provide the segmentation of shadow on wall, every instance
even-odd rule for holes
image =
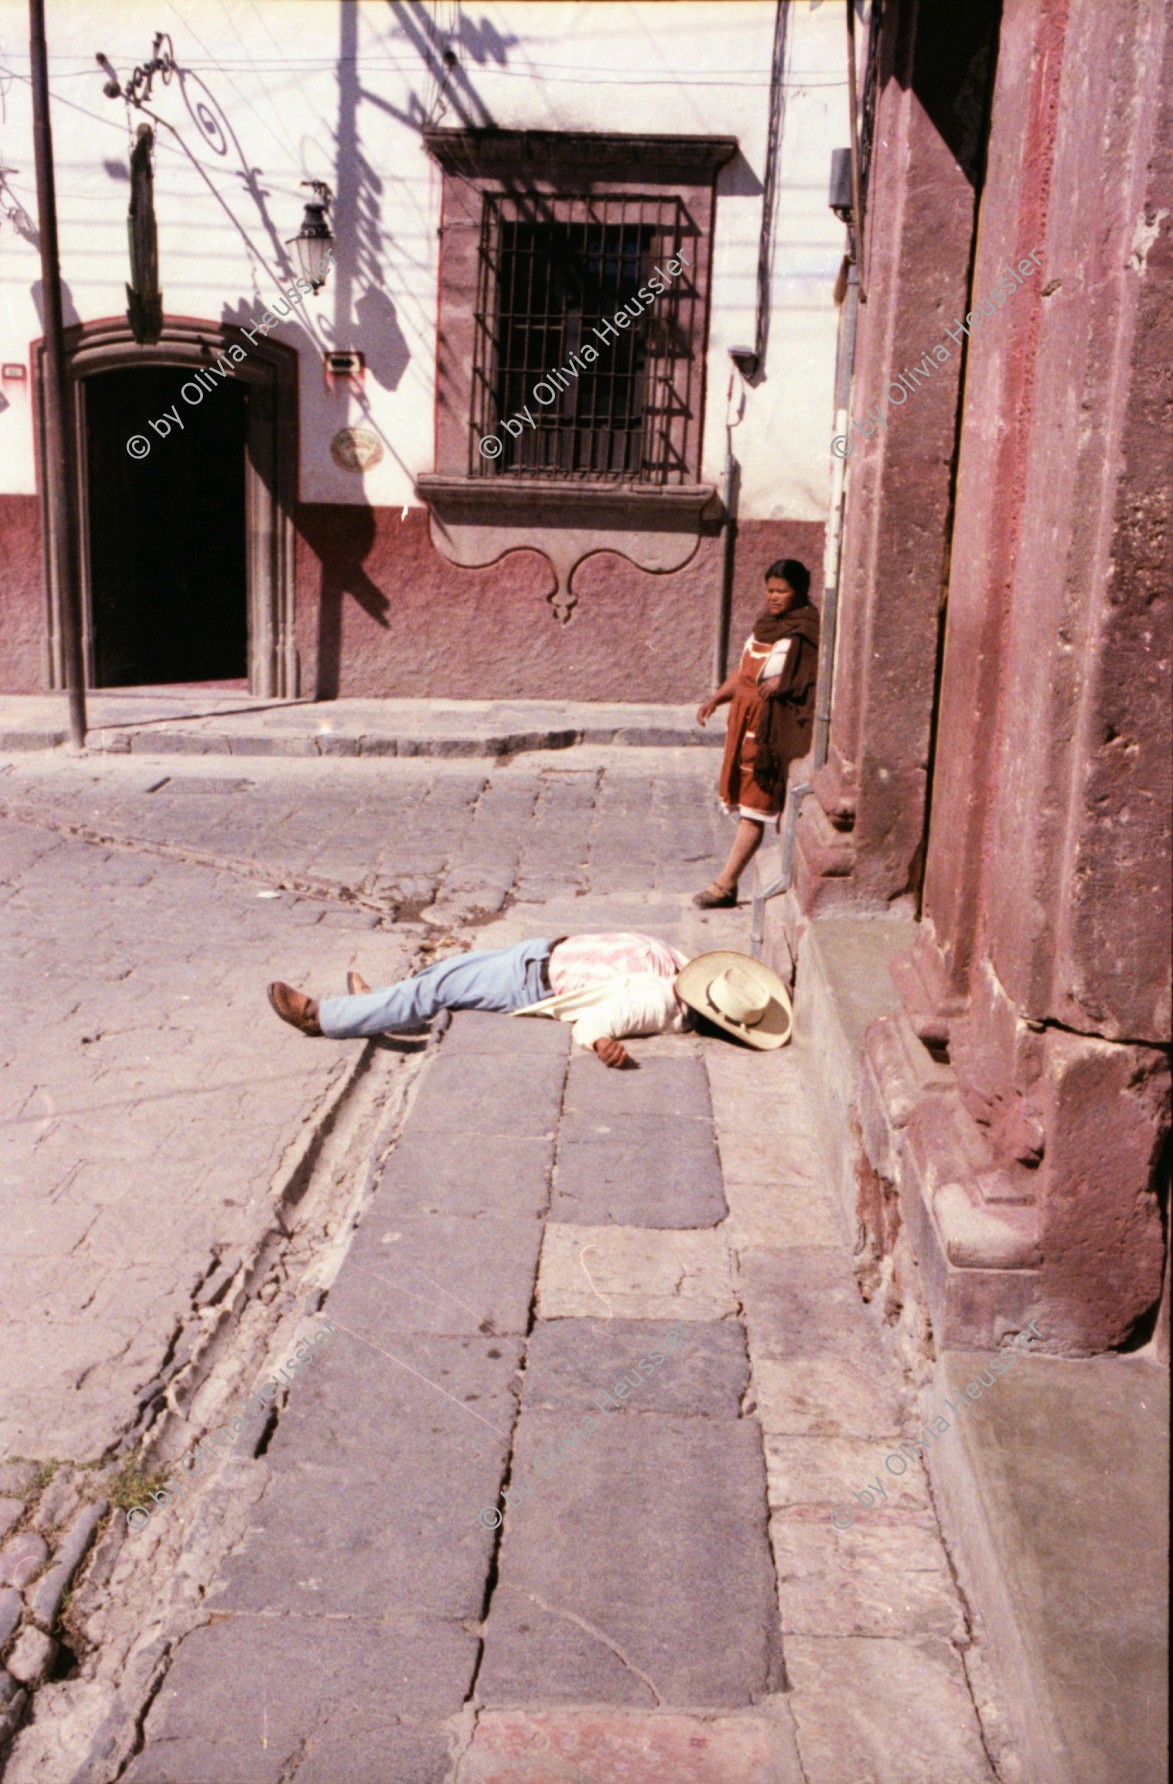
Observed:
[[[389,392],[398,387],[411,357],[407,341],[399,325],[395,305],[383,290],[368,289],[355,304],[358,339],[362,342],[367,370],[376,382]]]
[[[915,95],[970,185],[976,189],[980,183],[998,40],[998,7],[994,0],[962,0],[951,8],[926,12],[923,31],[918,25],[915,56],[909,66],[899,62],[879,70],[882,85],[892,78]]]
[[[61,295],[63,327],[67,328],[79,326],[81,321],[68,284],[63,278],[61,284]],[[42,280],[37,279],[30,289],[43,336],[45,324]]]
[[[368,506],[334,504],[305,506],[299,516],[299,533],[319,559],[318,636],[315,699],[337,699],[340,685],[344,599],[349,595],[378,626],[389,630],[389,599],[367,573],[363,565],[374,543],[376,528],[375,512]]]
[[[404,43],[419,56],[422,77],[402,108],[361,82],[358,8],[342,7],[339,14],[338,95],[332,221],[335,240],[335,266],[317,329],[321,341],[361,345],[372,380],[388,392],[398,389],[412,357],[394,300],[386,288],[395,278],[389,262],[392,240],[382,215],[388,183],[362,153],[358,114],[365,103],[419,132],[451,111],[463,126],[492,127],[496,121],[476,93],[456,51],[477,62],[504,65],[515,38],[502,38],[485,20],[478,26],[463,17],[452,40],[440,32],[423,0],[388,0],[392,46],[401,53]],[[309,503],[299,509],[297,529],[317,558],[319,571],[316,699],[336,699],[340,694],[346,600],[351,599],[380,629],[390,630],[390,600],[364,568],[377,538],[377,513],[364,503]],[[361,390],[354,393],[364,421],[376,431],[391,457],[408,470],[398,450],[372,416],[369,399]]]
[[[336,345],[361,347],[372,380],[388,392],[398,389],[412,355],[393,300],[385,287],[395,279],[391,259],[392,238],[383,217],[387,181],[362,153],[358,111],[365,103],[418,133],[452,109],[463,125],[492,126],[494,119],[474,91],[457,55],[457,45],[480,64],[490,60],[503,65],[514,39],[502,39],[491,26],[462,19],[455,38],[442,33],[422,0],[387,0],[393,28],[385,41],[381,34],[376,44],[401,51],[404,44],[419,57],[423,79],[410,90],[406,106],[399,106],[361,81],[358,8],[341,7],[337,70],[338,108],[332,213],[336,260],[332,292],[334,329],[324,328]],[[366,424],[377,433],[388,453],[409,476],[410,468],[372,413],[369,400],[359,391],[353,393]]]

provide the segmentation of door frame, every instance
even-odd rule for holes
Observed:
[[[248,685],[251,695],[292,700],[300,693],[294,618],[295,515],[298,459],[297,401],[299,356],[295,348],[260,336],[251,342],[238,327],[184,318],[166,318],[159,341],[147,346],[135,341],[125,316],[75,326],[65,332],[65,357],[70,389],[74,479],[77,502],[84,657],[87,685],[93,685],[94,667],[89,528],[89,487],[86,418],[86,380],[94,374],[146,365],[196,370],[214,363],[235,344],[247,355],[236,367],[234,375],[249,385],[245,448],[245,504]],[[47,586],[47,664],[51,689],[65,687],[59,577],[51,548]],[[46,488],[44,397],[44,342],[34,348],[38,478]]]

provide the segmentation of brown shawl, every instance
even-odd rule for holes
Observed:
[[[811,746],[817,672],[819,636],[819,612],[808,600],[778,616],[765,609],[754,624],[754,637],[761,643],[774,643],[785,636],[795,639],[795,647],[788,652],[778,691],[765,700],[758,726],[758,741],[753,780],[776,798],[779,807],[784,799],[789,762],[806,754]]]

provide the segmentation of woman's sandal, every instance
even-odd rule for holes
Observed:
[[[694,896],[693,904],[703,909],[710,909],[735,907],[738,903],[737,890],[726,890],[714,882],[710,887]]]

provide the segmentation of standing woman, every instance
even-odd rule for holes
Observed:
[[[738,669],[696,712],[702,727],[718,706],[732,701],[719,787],[722,805],[740,820],[728,859],[719,877],[693,900],[702,909],[736,906],[739,878],[760,845],[767,820],[777,820],[785,801],[787,776],[791,761],[806,754],[810,747],[818,659],[819,615],[808,599],[810,573],[800,561],[790,558],[774,562],[765,574],[766,604],[744,649]]]

